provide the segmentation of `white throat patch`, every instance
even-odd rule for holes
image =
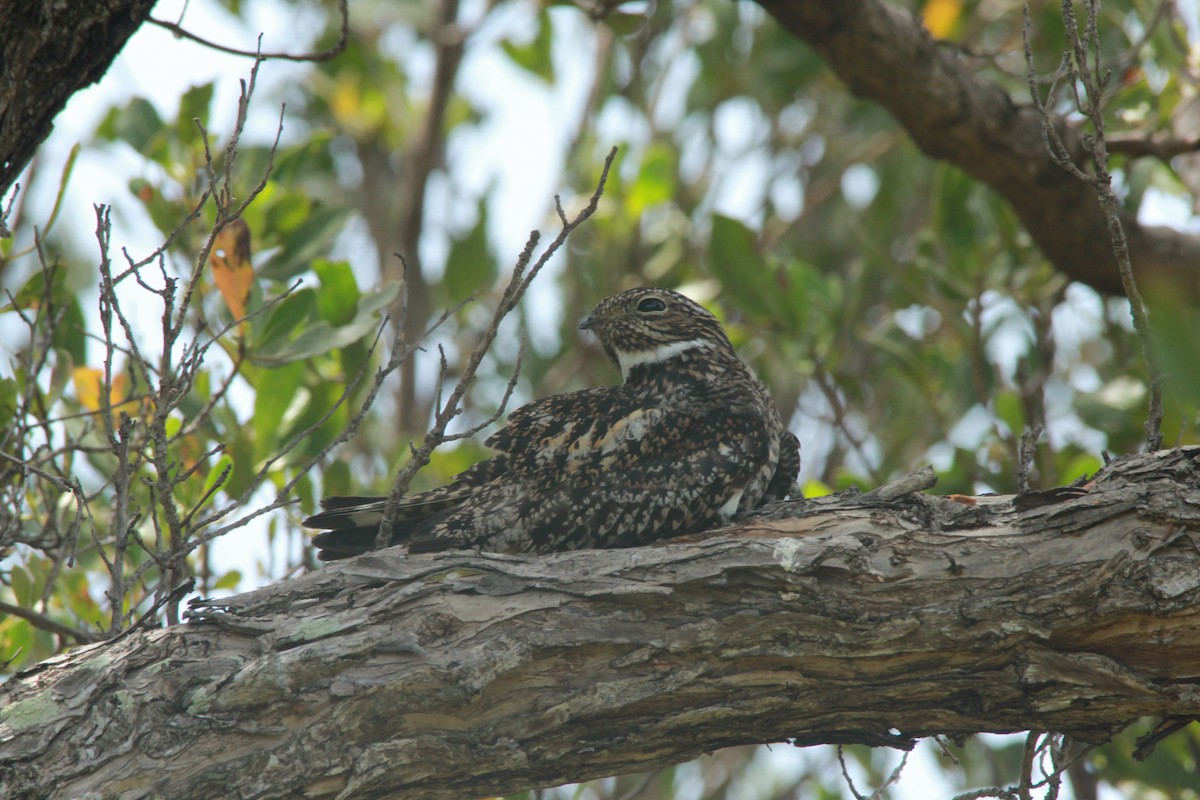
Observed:
[[[616,351],[616,355],[623,379],[627,379],[632,368],[639,365],[658,363],[662,362],[693,349],[707,348],[711,346],[710,341],[700,338],[682,341],[662,345],[648,350],[633,352]]]

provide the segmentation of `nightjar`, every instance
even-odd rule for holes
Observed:
[[[798,439],[785,428],[767,390],[737,354],[717,319],[700,305],[678,293],[658,288],[637,288],[602,300],[579,327],[595,334],[608,358],[621,370],[623,384],[548,396],[513,411],[506,425],[485,441],[498,454],[465,470],[445,486],[403,498],[390,541],[414,553],[468,548],[507,553],[544,553],[567,550],[638,546],[716,526],[791,493],[800,463]],[[385,497],[327,497],[321,503],[323,511],[303,521],[306,526],[325,530],[313,539],[323,561],[353,556],[375,548]]]

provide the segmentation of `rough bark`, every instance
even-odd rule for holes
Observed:
[[[1100,209],[1091,190],[1052,163],[1042,143],[1038,113],[1027,103],[1015,103],[1004,88],[971,72],[953,48],[937,45],[910,12],[876,0],[758,0],[788,30],[813,48],[854,93],[884,105],[930,157],[945,159],[992,187],[1010,202],[1017,216],[1049,259],[1068,276],[1108,293],[1121,294],[1122,288]],[[0,115],[0,197],[8,189],[50,131],[52,120],[73,92],[99,79],[129,36],[147,17],[154,0],[116,0],[106,3],[54,3],[47,0],[0,0]],[[1194,297],[1200,296],[1200,282],[1196,278],[1200,256],[1200,238],[1162,227],[1144,226],[1131,217],[1124,219],[1134,265],[1143,280],[1163,283]],[[1082,155],[1079,133],[1060,124],[1067,142]]]
[[[156,0],[109,0],[105,2],[57,2],[53,0],[0,0],[0,109],[0,197],[4,196],[52,129],[53,119],[75,92],[99,80],[134,31],[147,19]]]
[[[1200,715],[1200,447],[1127,458],[1107,467],[1086,496],[1020,511],[1011,498],[980,498],[974,506],[920,494],[889,501],[868,494],[791,504],[696,541],[617,551],[586,551],[533,559],[461,552],[411,558],[386,550],[237,597],[195,606],[189,624],[132,634],[56,657],[8,681],[0,698],[0,795],[7,798],[144,797],[464,798],[662,766],[723,746],[754,742],[861,742],[902,746],[923,735],[1042,729],[1097,741],[1144,715]]]
[[[1040,113],[1028,102],[1015,102],[1007,90],[970,70],[956,48],[937,44],[910,10],[893,7],[882,0],[757,0],[785,29],[812,47],[854,94],[881,104],[906,130],[918,146],[931,157],[946,160],[994,189],[1009,202],[1022,223],[1049,260],[1069,277],[1107,293],[1124,294],[1105,221],[1094,191],[1053,162],[1042,140]],[[1200,297],[1200,238],[1162,227],[1141,225],[1127,213],[1122,220],[1128,239],[1132,264],[1141,279],[1171,286],[1193,298]],[[1080,132],[1059,119],[1057,124],[1077,163],[1085,163]]]

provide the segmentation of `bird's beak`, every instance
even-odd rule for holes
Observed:
[[[589,330],[593,329],[596,324],[594,317],[590,316],[582,321],[578,326],[580,330]]]

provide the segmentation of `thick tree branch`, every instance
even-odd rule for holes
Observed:
[[[1200,715],[1200,447],[1126,458],[1109,466],[1085,496],[1016,512],[1011,498],[981,498],[972,506],[922,494],[889,501],[870,496],[834,497],[781,508],[707,537],[655,547],[526,558],[463,552],[407,558],[395,549],[371,554],[247,594],[195,606],[192,623],[128,636],[51,659],[7,682],[0,697],[0,795],[11,798],[94,796],[441,798],[480,796],[665,765],[720,747],[751,742],[862,742],[906,747],[920,735],[1036,729],[1098,742],[1141,715]]]
[[[955,50],[937,45],[910,11],[891,6],[882,0],[757,0],[782,26],[813,48],[854,94],[881,104],[904,127],[918,146],[931,157],[946,160],[994,189],[1006,199],[1041,250],[1066,275],[1106,293],[1123,294],[1122,284],[1108,236],[1106,222],[1089,187],[1073,178],[1056,165],[1042,142],[1040,113],[1031,104],[1015,102],[1006,89],[971,72]],[[1200,238],[1162,227],[1140,225],[1131,214],[1121,218],[1128,237],[1131,258],[1141,280],[1166,283],[1194,297],[1200,297]],[[1057,126],[1076,163],[1083,164],[1086,157],[1078,131],[1060,119]]]
[[[101,3],[45,2],[26,0],[0,0],[0,113],[0,197],[4,196],[52,129],[52,121],[73,93],[99,80],[134,31],[147,19],[156,0],[113,0]]]

